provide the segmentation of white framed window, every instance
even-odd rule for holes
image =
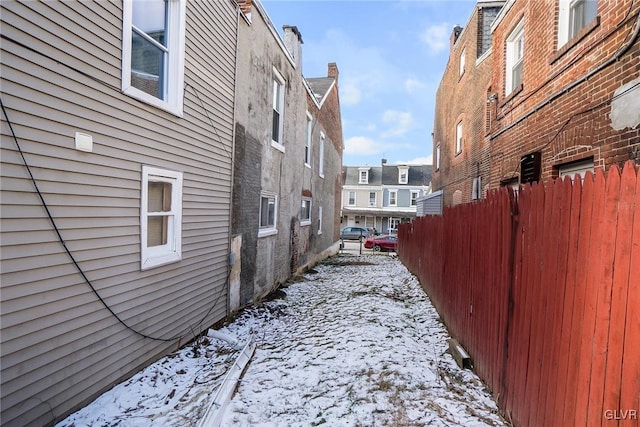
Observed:
[[[509,95],[511,92],[522,84],[523,61],[524,47],[524,20],[521,20],[508,37],[506,43],[506,65],[505,88],[505,95]]]
[[[277,220],[277,196],[271,193],[263,192],[261,195],[260,203],[259,222],[259,232],[258,236],[260,237],[272,235],[277,233],[276,218]]]
[[[181,260],[182,205],[182,194],[183,176],[182,172],[171,171],[148,166],[142,166],[140,223],[141,229],[141,270]]]
[[[392,206],[397,206],[397,190],[389,190],[389,205]]]
[[[375,192],[369,192],[369,206],[372,207],[376,206],[377,198],[377,193]]]
[[[284,152],[284,141],[283,134],[285,87],[285,80],[275,68],[273,70],[273,99],[272,101],[273,105],[272,128],[272,146]]]
[[[319,145],[319,176],[324,179],[324,153],[325,141],[325,137],[324,133],[321,133]]]
[[[350,191],[348,194],[348,205],[351,206],[355,206],[356,204],[356,192],[354,191]]]
[[[122,80],[121,78],[122,91],[127,95],[182,117],[183,109],[186,0],[154,0],[142,1],[124,0],[123,8]]]
[[[399,172],[398,180],[399,184],[407,184],[408,182],[408,176],[409,168],[407,167],[400,167],[398,168]]]
[[[456,128],[456,155],[461,153],[462,152],[463,142],[463,125],[461,120],[457,125]]]
[[[307,167],[311,168],[311,154],[312,132],[312,116],[307,110],[306,115],[306,130],[305,147],[305,151],[304,162]]]
[[[368,169],[364,170],[360,169],[362,170],[359,170],[359,183],[362,184],[367,184],[368,182]]]
[[[562,47],[566,43],[580,32],[580,30],[596,18],[598,11],[598,0],[559,0],[558,31],[558,48]]]
[[[465,63],[466,49],[463,49],[460,55],[459,64],[459,76],[461,76],[464,74],[465,68]]]
[[[312,203],[311,199],[305,198],[303,198],[301,203],[300,218],[300,225],[302,226],[311,224],[311,211]]]
[[[575,180],[578,175],[583,182],[587,171],[594,173],[595,170],[593,158],[590,159],[573,162],[565,164],[559,165],[558,170],[560,179],[566,177],[564,176],[569,176],[571,180]]]
[[[317,234],[320,235],[322,234],[323,220],[323,208],[320,206],[318,209],[318,229]]]
[[[411,195],[410,202],[411,206],[417,206],[417,199],[419,198],[420,194],[420,192],[418,191],[411,191]]]
[[[440,145],[439,143],[436,147],[436,170],[437,172],[440,168]]]

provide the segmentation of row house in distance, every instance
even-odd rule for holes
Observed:
[[[280,37],[261,3],[257,1],[244,0],[239,2],[243,12],[238,35],[239,51],[237,70],[236,133],[234,160],[233,217],[232,223],[233,235],[232,248],[235,260],[231,275],[231,309],[260,300],[297,272],[321,258],[338,251],[337,210],[335,203],[339,198],[343,144],[338,89],[338,70],[336,64],[329,64],[327,77],[306,80],[302,73],[302,36],[296,26],[284,26],[284,37]]]
[[[1,167],[2,316],[1,417],[3,426],[50,426],[141,368],[178,348],[228,314],[228,256],[231,226],[232,160],[237,14],[235,2],[170,0],[166,3],[120,1],[44,2],[7,0],[0,3],[2,104]]]
[[[348,166],[343,168],[344,182],[342,189],[342,227],[353,226],[371,227],[382,233],[392,233],[397,231],[398,224],[407,222],[416,217],[418,199],[430,192],[432,165],[387,165],[384,158],[381,166],[374,167],[368,166]]]
[[[640,4],[630,0],[611,2],[600,0],[561,0],[541,2],[526,0],[511,0],[506,2],[491,27],[493,43],[490,80],[480,79],[477,84],[484,84],[484,94],[475,104],[484,103],[484,135],[463,134],[463,141],[475,138],[488,146],[489,180],[482,183],[484,187],[514,186],[566,176],[582,175],[597,168],[607,170],[630,159],[640,162],[640,68]],[[448,167],[447,175],[460,168],[442,157],[440,167],[442,172]],[[443,138],[442,144],[455,145],[455,140]]]

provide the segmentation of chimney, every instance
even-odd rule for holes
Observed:
[[[252,4],[252,0],[236,0],[241,11],[246,15],[250,16],[251,12]]]
[[[301,46],[303,43],[301,34],[296,26],[283,25],[284,35],[284,42],[287,49],[292,56],[296,65],[298,69],[302,70],[302,50]]]
[[[387,160],[386,158],[382,158],[381,163],[382,166],[385,166],[387,164]]]
[[[337,64],[334,62],[328,64],[328,72],[327,76],[330,77],[334,78],[337,82],[339,74]]]
[[[452,33],[450,37],[450,49],[451,51],[463,29],[463,27],[457,25],[453,27]]]

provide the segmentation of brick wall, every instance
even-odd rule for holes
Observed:
[[[486,137],[486,102],[491,76],[491,55],[485,56],[482,61],[476,63],[485,37],[478,21],[483,15],[476,10],[465,28],[451,48],[450,57],[437,92],[433,142],[435,159],[437,145],[440,145],[440,168],[433,170],[433,191],[443,190],[445,205],[451,205],[454,201],[453,194],[459,191],[461,202],[469,202],[472,197],[473,180],[479,176],[482,182],[489,182],[489,154],[490,146]],[[463,131],[462,151],[456,154],[456,126],[462,121]],[[465,55],[465,72],[460,77],[460,55],[464,49]]]
[[[558,177],[558,166],[565,163],[592,158],[595,166],[607,170],[614,164],[621,166],[626,160],[636,158],[640,141],[640,129],[614,130],[610,119],[611,103],[615,91],[624,84],[640,77],[640,45],[637,39],[623,55],[587,78],[587,74],[607,63],[632,35],[640,9],[640,4],[634,4],[629,0],[613,2],[598,2],[598,17],[566,44],[558,49],[558,7],[556,3],[522,0],[515,2],[493,33],[493,74],[491,85],[496,88],[499,95],[496,111],[496,119],[491,124],[491,144],[493,148],[490,186],[499,186],[500,182],[520,175],[519,163],[522,156],[539,151],[542,155],[541,180]],[[505,97],[504,69],[506,40],[512,30],[523,18],[525,46],[522,91],[514,95]]]

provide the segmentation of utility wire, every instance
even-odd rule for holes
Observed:
[[[44,198],[37,184],[37,182],[26,159],[1,97],[0,99],[0,106],[10,130],[12,136],[29,176],[43,207],[62,246],[79,273],[95,295],[107,310],[126,328],[136,334],[145,338],[157,341],[169,342],[181,339],[190,334],[186,333],[167,338],[154,337],[141,332],[128,325],[106,302],[99,293],[78,263],[72,253],[67,246]],[[217,298],[203,317],[195,326],[201,325],[216,305],[222,294],[221,291]],[[230,271],[225,281],[229,281]]]

